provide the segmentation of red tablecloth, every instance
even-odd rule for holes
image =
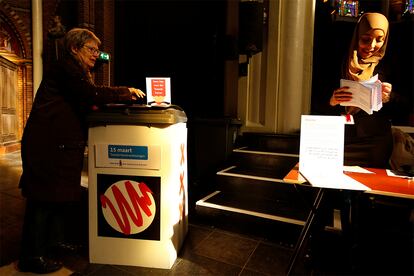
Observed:
[[[363,184],[371,189],[370,191],[365,191],[368,193],[384,195],[414,199],[414,181],[412,178],[410,179],[398,177],[388,176],[385,169],[369,168],[363,168],[374,173],[345,172],[345,174],[351,177],[357,181]],[[284,181],[291,183],[302,184],[306,181],[299,179],[299,166],[298,164],[284,177]]]

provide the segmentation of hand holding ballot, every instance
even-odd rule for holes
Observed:
[[[331,106],[335,106],[342,103],[343,102],[348,102],[352,100],[352,92],[350,92],[348,91],[349,87],[348,86],[344,86],[334,90],[334,91],[330,99],[330,104]]]
[[[390,83],[386,82],[382,82],[382,102],[385,103],[389,102],[391,93],[392,91],[392,85]]]
[[[375,111],[379,111],[382,107],[382,104],[389,101],[392,87],[390,83],[382,82],[378,79],[378,75],[376,75],[371,78],[365,81],[355,81],[343,79],[340,80],[340,88],[336,89],[333,93],[330,100],[330,105],[333,106],[340,104],[342,106],[350,106],[357,107],[365,111],[366,113],[371,114]]]

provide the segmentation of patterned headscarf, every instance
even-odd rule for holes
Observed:
[[[379,13],[365,13],[359,19],[354,32],[349,51],[349,54],[345,72],[346,72],[346,78],[357,81],[361,81],[366,80],[372,77],[375,68],[381,59],[384,57],[388,39],[389,35],[389,24],[387,18],[383,15]],[[365,34],[371,30],[383,30],[385,37],[383,46],[372,56],[368,58],[363,59],[358,56],[358,45],[361,35]]]

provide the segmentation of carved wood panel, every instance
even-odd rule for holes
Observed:
[[[18,79],[17,66],[9,61],[5,59],[0,57],[0,125],[0,146],[9,143],[17,141],[18,131],[17,103],[18,91]]]

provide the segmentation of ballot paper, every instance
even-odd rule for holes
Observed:
[[[152,77],[147,77],[146,80],[147,103],[147,105],[156,106],[167,106],[171,104],[171,87],[170,78]]]
[[[344,121],[342,116],[328,116],[302,115],[301,120],[300,143],[299,168],[300,173],[312,186],[324,188],[344,189],[353,190],[369,190],[369,188],[355,180],[349,177],[343,173],[344,166],[343,162],[344,158]]]
[[[374,173],[370,171],[359,166],[344,166],[344,172],[362,173],[368,174],[372,174]]]
[[[339,189],[354,190],[358,190],[362,191],[371,190],[371,189],[361,183],[346,175],[342,174],[337,176],[325,175],[307,174],[306,176],[301,173],[306,180],[313,186],[323,188]]]
[[[352,99],[349,101],[340,103],[343,106],[355,106],[360,108],[369,114],[373,114],[374,111],[379,111],[382,107],[382,85],[378,78],[378,74],[367,80],[361,82],[343,79],[340,80],[340,87],[346,86],[350,88],[346,91],[352,92]]]

